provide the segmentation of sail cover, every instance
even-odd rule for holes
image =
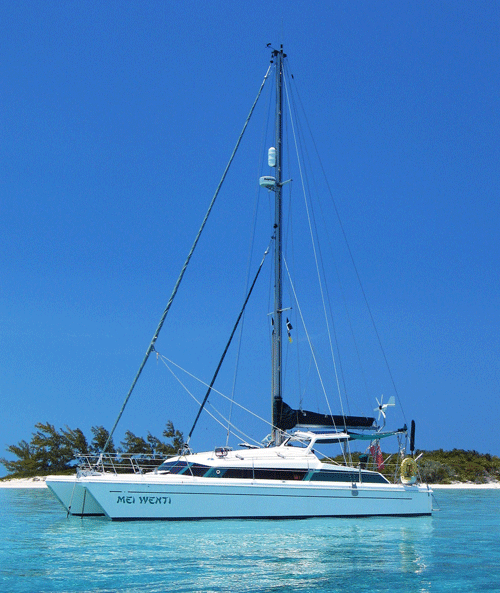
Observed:
[[[373,428],[375,418],[371,417],[335,415],[323,414],[299,409],[299,410],[293,409],[280,398],[276,398],[274,401],[273,417],[275,426],[282,430],[289,430],[297,426],[304,427],[329,427],[338,429],[367,428]]]

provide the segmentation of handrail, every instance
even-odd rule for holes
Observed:
[[[77,463],[77,472],[91,472],[119,474],[128,473],[137,473],[141,474],[150,471],[154,471],[169,456],[155,454],[113,453],[106,453],[104,454],[80,454],[76,457]]]

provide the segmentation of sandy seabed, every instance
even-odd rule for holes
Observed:
[[[47,488],[45,481],[45,476],[39,477],[4,480],[0,480],[0,488]],[[433,489],[500,489],[500,481],[492,481],[492,482],[481,484],[477,484],[469,482],[462,483],[458,482],[450,484],[428,484]]]

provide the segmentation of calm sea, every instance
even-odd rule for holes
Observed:
[[[432,517],[397,519],[320,519],[281,521],[228,521],[115,523],[99,518],[85,519],[69,518],[47,490],[28,490],[0,489],[0,589],[2,593],[87,592],[241,592],[372,592],[385,591],[410,593],[500,591],[500,491],[440,490],[435,494],[441,510]]]

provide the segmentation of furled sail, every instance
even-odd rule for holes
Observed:
[[[298,410],[292,408],[280,398],[274,400],[274,417],[276,427],[282,430],[289,430],[295,427],[328,427],[346,430],[355,428],[359,429],[364,428],[374,428],[375,417],[334,415],[317,413],[300,409]]]

